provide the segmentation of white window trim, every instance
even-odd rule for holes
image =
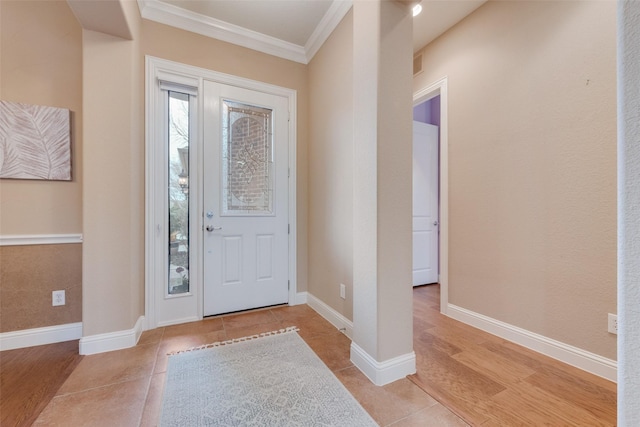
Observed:
[[[157,125],[162,111],[161,85],[175,87],[177,91],[188,93],[196,96],[196,116],[194,134],[190,149],[190,193],[199,194],[199,186],[202,180],[202,151],[203,97],[197,95],[202,93],[204,81],[208,80],[285,97],[288,99],[289,117],[288,165],[289,169],[289,199],[288,214],[290,227],[289,242],[289,305],[295,305],[297,298],[297,270],[296,163],[297,129],[296,122],[297,92],[294,90],[162,59],[146,55],[145,59],[146,69],[145,89],[146,97],[145,130],[146,165],[145,178],[145,306],[146,328],[151,329],[161,326],[203,319],[203,273],[200,250],[190,253],[190,267],[197,265],[194,269],[190,268],[190,279],[195,275],[195,283],[190,280],[190,295],[195,299],[195,307],[170,320],[159,321],[157,308],[158,282],[165,279],[166,273],[158,262],[162,262],[162,253],[167,243],[163,240],[165,224],[157,217],[166,215],[164,206],[166,202],[164,181],[158,179],[160,161],[159,156],[163,158],[162,145],[157,142],[162,136]],[[202,200],[190,197],[191,213],[190,248],[202,248],[201,230],[203,226],[202,209]]]
[[[199,309],[201,289],[197,284],[201,282],[200,271],[200,262],[196,248],[200,246],[199,223],[197,212],[200,208],[198,201],[193,197],[189,198],[190,207],[190,292],[178,295],[168,295],[168,266],[167,253],[168,231],[167,171],[168,155],[166,144],[167,136],[166,112],[168,108],[166,92],[170,90],[190,94],[190,100],[190,164],[190,190],[192,194],[198,194],[199,173],[200,167],[196,161],[201,145],[201,136],[198,123],[200,118],[201,104],[200,98],[202,79],[195,77],[187,70],[176,67],[168,67],[146,59],[146,110],[145,127],[146,131],[145,222],[145,313],[148,328],[154,328],[169,323],[179,323],[201,319],[203,309]],[[168,307],[172,307],[173,316],[161,318],[159,310],[168,311]]]

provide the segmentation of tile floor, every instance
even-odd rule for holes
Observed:
[[[350,340],[308,306],[302,305],[292,307],[284,306],[245,313],[206,319],[199,322],[161,328],[144,332],[137,346],[133,348],[83,357],[80,363],[39,417],[34,426],[156,426],[159,418],[167,361],[166,353],[204,344],[256,334],[295,325],[300,329],[300,335],[369,413],[379,425],[403,427],[416,426],[467,426],[463,421],[407,379],[403,379],[382,387],[374,386],[349,360]]]

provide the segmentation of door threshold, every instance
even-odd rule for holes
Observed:
[[[288,306],[288,303],[283,303],[279,304],[276,304],[268,306],[254,308],[234,311],[212,315],[207,316],[203,316],[203,319],[210,319],[219,317],[223,317],[233,315],[245,314],[247,313],[263,311],[271,309],[275,307]]]

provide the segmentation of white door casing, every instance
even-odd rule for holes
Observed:
[[[413,99],[414,106],[440,95],[439,162],[439,248],[438,252],[439,258],[439,273],[438,277],[440,288],[440,310],[442,314],[447,314],[449,305],[449,230],[449,183],[448,172],[449,168],[448,130],[448,77],[443,77],[424,86],[414,92]]]
[[[288,302],[288,157],[287,152],[288,130],[288,100],[283,97],[209,81],[204,81],[204,147],[203,151],[204,261],[204,316],[212,315],[284,303]]]
[[[438,228],[439,224],[438,205],[438,127],[436,126],[414,121],[413,126],[413,286],[438,282]]]

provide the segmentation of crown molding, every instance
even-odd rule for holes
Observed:
[[[305,52],[307,59],[307,63],[311,61],[320,48],[339,24],[351,8],[353,4],[353,0],[334,0],[329,8],[309,38],[305,46]]]
[[[137,0],[142,18],[185,30],[282,58],[307,65],[352,6],[352,0],[334,0],[329,8],[312,34],[304,47],[223,21],[196,13],[158,0]]]
[[[155,0],[137,0],[143,18],[192,32],[275,56],[301,63],[307,62],[303,47],[232,24],[177,7],[173,5]]]

